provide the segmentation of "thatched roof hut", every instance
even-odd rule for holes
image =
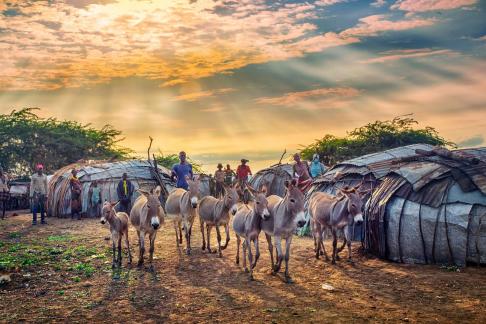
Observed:
[[[481,226],[486,220],[486,148],[449,151],[426,145],[412,145],[361,157],[338,164],[315,182],[313,190],[318,190],[334,193],[337,187],[357,185],[361,182],[373,192],[365,198],[364,246],[367,250],[383,258],[406,263],[445,263],[463,265],[469,262],[486,263],[486,226]]]
[[[52,216],[62,217],[70,214],[71,210],[70,205],[71,194],[69,181],[72,168],[78,170],[78,177],[82,185],[82,213],[87,213],[89,204],[88,200],[89,192],[93,181],[96,180],[101,190],[102,200],[117,201],[118,199],[116,191],[117,186],[122,177],[123,173],[127,173],[129,179],[133,184],[135,189],[142,188],[148,190],[155,188],[159,183],[153,173],[154,169],[148,161],[142,160],[128,160],[117,162],[99,162],[101,161],[77,163],[67,166],[57,171],[49,181],[48,206],[48,213]],[[172,189],[174,185],[170,180],[170,171],[163,167],[158,166],[158,171],[168,193]],[[138,197],[138,193],[134,193],[133,201]]]
[[[252,177],[250,181],[250,185],[255,189],[260,190],[265,183],[267,187],[269,195],[277,195],[283,197],[285,194],[285,188],[284,181],[292,179],[293,168],[291,164],[277,164],[265,169],[259,171]]]

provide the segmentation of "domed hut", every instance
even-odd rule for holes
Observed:
[[[101,190],[101,195],[102,201],[108,200],[113,202],[118,200],[116,189],[118,184],[122,177],[123,173],[127,173],[129,179],[133,184],[136,189],[141,188],[146,190],[150,190],[156,187],[162,181],[164,184],[163,196],[161,200],[165,201],[166,198],[164,192],[170,192],[174,186],[170,179],[170,171],[163,167],[158,166],[158,175],[155,174],[152,164],[145,160],[129,160],[117,162],[106,162],[100,161],[76,163],[65,167],[57,171],[52,177],[49,182],[48,203],[48,213],[50,216],[63,217],[71,214],[71,193],[69,180],[71,176],[71,170],[75,168],[78,172],[78,177],[82,185],[82,209],[81,213],[89,216],[89,192],[94,180],[96,180]],[[140,195],[135,191],[132,203]]]
[[[444,149],[434,149],[428,152],[418,150],[419,156],[412,159],[406,159],[380,179],[380,183],[374,190],[365,208],[365,231],[364,243],[367,250],[383,258],[406,263],[429,263],[452,264],[462,266],[470,262],[486,264],[486,226],[482,225],[486,222],[486,148],[449,151]]]
[[[285,186],[284,181],[292,179],[293,167],[291,164],[277,164],[267,168],[259,171],[252,177],[250,181],[250,185],[255,189],[260,190],[264,184],[267,186],[267,191],[269,195],[277,195],[284,198],[285,192]]]

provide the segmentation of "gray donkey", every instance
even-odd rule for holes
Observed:
[[[261,229],[261,224],[262,220],[266,220],[270,217],[270,213],[268,209],[268,202],[266,198],[266,191],[264,187],[263,191],[254,193],[255,197],[251,207],[247,204],[240,206],[233,219],[233,227],[237,240],[237,247],[236,264],[239,264],[240,246],[242,236],[244,238],[243,247],[243,265],[245,272],[248,272],[246,261],[247,256],[246,251],[248,248],[248,260],[250,264],[250,279],[253,280],[253,270],[255,267],[260,256],[258,240]],[[251,249],[251,243],[252,241],[255,247],[255,258],[254,261]]]
[[[268,208],[270,212],[270,219],[262,221],[262,229],[265,233],[271,258],[272,268],[273,275],[280,271],[282,260],[285,260],[285,280],[288,284],[292,282],[289,272],[288,264],[290,255],[290,248],[293,236],[297,227],[301,227],[305,225],[306,221],[304,211],[304,195],[297,186],[296,181],[292,180],[291,182],[285,181],[286,193],[284,198],[274,195],[267,197],[268,203]],[[277,251],[276,261],[274,263],[273,252],[272,236],[274,237]],[[285,255],[282,249],[282,239],[286,239],[286,248]]]
[[[194,181],[189,179],[187,179],[189,190],[178,188],[171,191],[167,199],[165,206],[167,217],[173,220],[176,234],[176,242],[178,249],[182,241],[181,222],[183,225],[187,244],[186,253],[188,256],[191,252],[191,247],[190,242],[192,230],[192,226],[195,218],[198,204],[199,186],[200,183],[198,179]]]
[[[204,234],[204,225],[206,225],[207,235],[207,251],[214,254],[217,251],[212,251],[210,245],[210,234],[212,227],[216,227],[219,257],[222,257],[222,250],[226,249],[230,240],[229,231],[230,211],[233,215],[236,213],[239,196],[235,185],[231,186],[226,186],[225,184],[223,198],[217,199],[211,196],[207,196],[201,199],[199,209],[199,213],[203,243],[202,250],[205,250],[206,246],[206,242]],[[221,235],[219,226],[225,226],[226,240],[224,247],[221,246]]]
[[[313,193],[309,201],[309,211],[313,225],[313,233],[315,237],[316,257],[317,259],[322,249],[327,261],[328,257],[323,242],[323,234],[326,229],[330,227],[333,237],[333,247],[332,262],[334,265],[339,251],[337,248],[337,232],[343,229],[345,236],[345,242],[348,248],[348,260],[352,262],[351,252],[352,230],[355,222],[363,221],[362,210],[362,199],[357,187],[350,189],[340,189],[338,196],[334,196],[323,192],[317,192]]]

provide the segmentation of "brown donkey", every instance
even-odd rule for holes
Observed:
[[[268,202],[266,198],[266,191],[264,187],[263,191],[255,193],[255,197],[252,206],[246,205],[241,206],[236,213],[233,219],[233,227],[237,240],[237,247],[236,264],[239,264],[239,260],[241,237],[244,237],[243,248],[243,265],[245,272],[247,272],[246,259],[247,258],[246,251],[248,248],[248,260],[250,264],[250,279],[253,280],[253,270],[256,265],[260,255],[258,241],[259,235],[261,231],[261,224],[262,220],[266,220],[270,217],[270,213],[268,209]],[[252,241],[255,247],[255,257],[254,262],[251,248]]]
[[[187,245],[186,254],[189,255],[191,251],[190,241],[192,230],[192,226],[197,212],[199,189],[199,179],[194,181],[187,179],[189,190],[187,191],[181,188],[174,189],[169,195],[166,202],[165,207],[167,213],[167,217],[173,220],[176,234],[176,242],[178,249],[182,241],[181,223],[183,224]]]
[[[210,247],[210,234],[212,227],[216,227],[219,257],[222,257],[222,252],[227,246],[230,240],[229,233],[230,210],[234,215],[237,209],[236,205],[239,199],[239,196],[235,186],[224,186],[224,197],[218,199],[211,196],[206,196],[200,201],[199,210],[199,215],[203,242],[202,249],[204,251],[206,247],[206,243],[204,235],[204,225],[206,225],[207,235],[207,251],[214,254],[217,251],[212,251]],[[219,226],[225,226],[226,240],[225,245],[221,248],[221,236]]]
[[[130,213],[130,220],[133,226],[136,228],[139,239],[139,255],[138,266],[142,266],[144,262],[145,242],[145,237],[148,233],[150,242],[149,257],[150,266],[153,270],[153,263],[152,265],[155,240],[157,232],[160,226],[164,224],[165,214],[159,199],[161,191],[161,187],[157,185],[157,188],[151,193],[138,189],[141,194],[134,203]]]
[[[132,258],[129,244],[128,229],[128,223],[129,219],[128,215],[124,212],[115,212],[114,206],[118,203],[111,203],[106,200],[102,208],[102,215],[100,220],[101,224],[109,223],[112,242],[113,252],[113,256],[112,267],[115,268],[116,264],[121,267],[122,256],[121,249],[121,245],[122,237],[125,236],[128,253],[128,264],[131,264]],[[116,259],[115,254],[115,243],[117,244],[118,250],[118,260]]]

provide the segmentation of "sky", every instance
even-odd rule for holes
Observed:
[[[486,0],[320,0],[316,1],[212,0],[66,0],[62,1],[0,0],[0,114],[25,107],[40,107],[39,115],[74,120],[100,127],[108,123],[122,131],[125,139],[121,144],[144,156],[151,135],[154,139],[154,149],[169,154],[185,150],[191,158],[202,163],[206,171],[213,171],[218,162],[235,164],[242,158],[247,158],[255,170],[277,162],[284,149],[291,153],[327,134],[345,136],[346,132],[370,122],[411,114],[424,126],[433,126],[447,139],[462,147],[483,146],[486,138]]]

